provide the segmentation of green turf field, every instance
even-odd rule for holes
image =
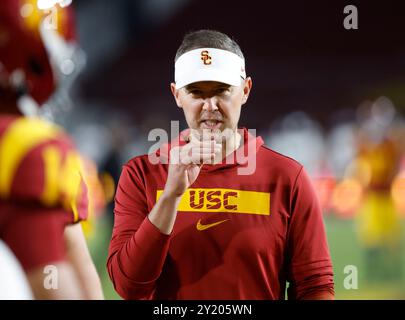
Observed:
[[[381,280],[375,279],[371,282],[367,277],[367,268],[371,268],[365,263],[365,252],[361,247],[356,235],[355,223],[351,220],[339,220],[332,217],[325,220],[329,245],[334,267],[336,299],[405,299],[405,259],[403,251],[398,253],[402,262],[402,266],[400,265],[396,266],[403,275],[394,279],[386,280]],[[358,271],[358,289],[353,289],[349,290],[344,288],[344,278],[348,275],[343,272],[346,265],[353,265],[357,267]],[[402,233],[402,248],[405,248],[405,238]],[[402,220],[402,230],[404,230],[405,223]],[[384,269],[379,271],[384,277]]]
[[[328,217],[325,222],[331,254],[334,266],[336,299],[405,299],[405,254],[401,252],[402,262],[402,276],[398,278],[388,281],[382,280],[368,281],[366,274],[366,270],[367,266],[365,262],[364,250],[360,247],[356,234],[353,220],[339,220],[332,217]],[[109,279],[105,268],[108,244],[110,239],[110,230],[107,222],[105,218],[98,221],[96,236],[90,240],[90,249],[101,278],[106,299],[121,299],[115,292]],[[348,265],[353,265],[357,267],[358,273],[358,289],[345,289],[344,284],[344,279],[349,275],[344,273],[344,268]],[[405,248],[405,238],[402,234],[402,248]],[[401,227],[405,226],[404,220]]]

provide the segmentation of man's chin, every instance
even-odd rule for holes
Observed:
[[[230,137],[233,136],[234,131],[230,128],[224,126],[220,128],[209,129],[207,128],[201,128],[201,125],[199,128],[195,129],[191,129],[191,135],[192,135],[199,140],[201,141],[204,136],[208,137],[213,135],[215,136],[219,136],[223,139],[220,140],[225,140]]]
[[[205,130],[214,132],[218,132],[222,131],[225,127],[225,124],[222,122],[214,122],[210,123],[206,122],[201,122],[199,125],[199,129],[203,131]]]
[[[221,134],[224,128],[221,127],[217,128],[205,128],[200,126],[197,131],[199,135],[204,135],[204,134],[208,135],[217,134]]]

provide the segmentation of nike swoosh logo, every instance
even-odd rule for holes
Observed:
[[[222,220],[214,223],[208,224],[201,224],[201,219],[200,219],[197,224],[196,227],[198,231],[202,231],[218,225],[224,222],[230,220],[228,219]]]

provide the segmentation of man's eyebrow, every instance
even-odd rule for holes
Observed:
[[[189,91],[195,89],[200,89],[196,86],[192,85],[188,85],[184,88]]]
[[[184,88],[189,92],[193,90],[201,90],[199,91],[205,90],[197,85],[191,84],[189,85],[188,85]]]
[[[221,83],[216,85],[213,87],[209,89],[213,90],[222,89],[227,89],[231,87],[232,86],[224,83]],[[188,91],[195,90],[205,90],[206,88],[204,87],[202,88],[197,85],[191,84],[189,85],[188,85],[184,88]]]
[[[222,88],[220,89],[225,88],[230,88],[231,86],[231,85],[224,83],[219,83],[217,84],[216,84],[215,88],[217,89]]]

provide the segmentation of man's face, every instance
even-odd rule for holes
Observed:
[[[213,131],[223,131],[226,129],[236,130],[240,116],[241,106],[247,101],[252,85],[251,77],[245,80],[241,79],[241,85],[237,87],[226,84],[221,82],[207,81],[198,82],[190,84],[180,89],[176,89],[175,84],[171,83],[171,89],[176,101],[177,105],[184,110],[185,117],[188,124],[189,128],[197,130],[201,133],[203,129],[209,129]]]

